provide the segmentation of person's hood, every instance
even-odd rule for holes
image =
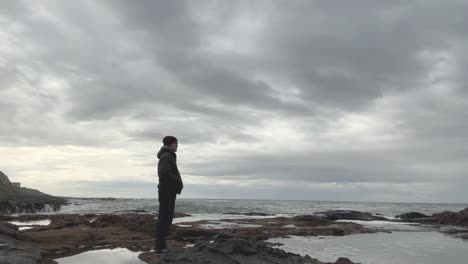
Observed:
[[[171,154],[174,158],[175,160],[176,158],[176,153],[173,152],[169,147],[169,146],[164,145],[164,147],[163,145],[157,154],[157,158],[160,159],[162,155],[162,154],[166,153],[166,152]]]

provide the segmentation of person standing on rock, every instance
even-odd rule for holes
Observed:
[[[175,206],[176,195],[181,193],[183,186],[183,182],[176,163],[178,143],[177,137],[171,136],[167,136],[163,138],[163,145],[157,155],[159,160],[158,165],[158,175],[159,181],[158,188],[159,210],[158,220],[156,226],[156,234],[155,251],[159,254],[164,253],[168,253],[169,251],[166,244],[166,240],[173,218]]]

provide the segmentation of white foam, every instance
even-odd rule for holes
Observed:
[[[32,229],[34,227],[26,226],[21,226],[20,228],[19,226],[19,231]]]
[[[370,228],[377,229],[383,229],[393,231],[406,231],[417,230],[421,230],[422,228],[419,224],[407,222],[402,222],[378,221],[374,221],[352,220],[337,220],[337,222],[350,222],[362,225]]]
[[[204,224],[200,225],[202,228],[207,229],[225,229],[244,228],[253,228],[262,227],[262,225],[246,224],[241,224],[232,222],[214,221],[210,221],[210,223],[208,224]]]
[[[34,226],[32,225],[41,226],[46,226],[50,224],[51,222],[50,218],[45,220],[41,220],[23,221],[12,221],[8,222],[17,226]]]
[[[55,211],[53,207],[51,205],[47,204],[45,204],[44,208],[43,208],[38,212],[41,213],[46,213],[53,212]]]

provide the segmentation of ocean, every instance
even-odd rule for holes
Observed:
[[[375,214],[380,214],[387,217],[393,217],[399,214],[411,212],[418,212],[429,214],[445,211],[452,211],[457,212],[467,207],[468,204],[422,203],[396,203],[374,202],[344,202],[322,201],[292,201],[270,200],[244,200],[240,199],[236,200],[224,199],[178,199],[176,202],[176,211],[189,214],[220,214],[234,212],[253,212],[271,214],[289,214],[293,215],[302,214],[311,214],[322,211],[333,210],[353,210],[369,212]],[[123,212],[135,210],[143,210],[150,213],[157,212],[158,207],[158,203],[157,199],[83,199],[76,198],[68,200],[72,203],[56,213],[110,213]]]
[[[354,221],[372,228],[385,228],[393,231],[388,233],[364,234],[359,234],[340,237],[302,237],[274,238],[268,242],[284,244],[278,247],[286,251],[313,257],[325,262],[333,262],[339,257],[349,257],[352,261],[367,264],[388,264],[392,263],[411,264],[464,264],[468,258],[468,241],[444,234],[431,227],[414,225],[409,223],[397,223],[385,221]],[[429,214],[445,211],[457,212],[467,207],[468,204],[416,203],[345,202],[311,201],[244,200],[213,199],[178,199],[176,203],[176,211],[192,215],[193,216],[173,219],[175,223],[201,220],[205,219],[214,221],[226,218],[240,218],[247,217],[235,214],[253,212],[284,216],[289,216],[309,214],[331,210],[353,210],[369,212],[391,218],[399,214],[411,212],[418,212]],[[71,204],[62,208],[58,213],[122,213],[133,211],[153,213],[158,210],[158,201],[154,199],[77,199],[70,199]],[[133,258],[133,263],[140,263],[132,252],[124,249],[89,252],[66,258],[57,260],[60,264],[83,263],[101,254],[102,263],[117,263],[115,259]]]

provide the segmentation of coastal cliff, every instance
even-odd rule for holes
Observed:
[[[12,183],[9,179],[7,175],[0,171],[0,214],[27,213],[54,211],[59,210],[61,206],[68,203],[66,199],[52,196],[41,192],[37,190],[21,187],[20,188],[18,183]]]

